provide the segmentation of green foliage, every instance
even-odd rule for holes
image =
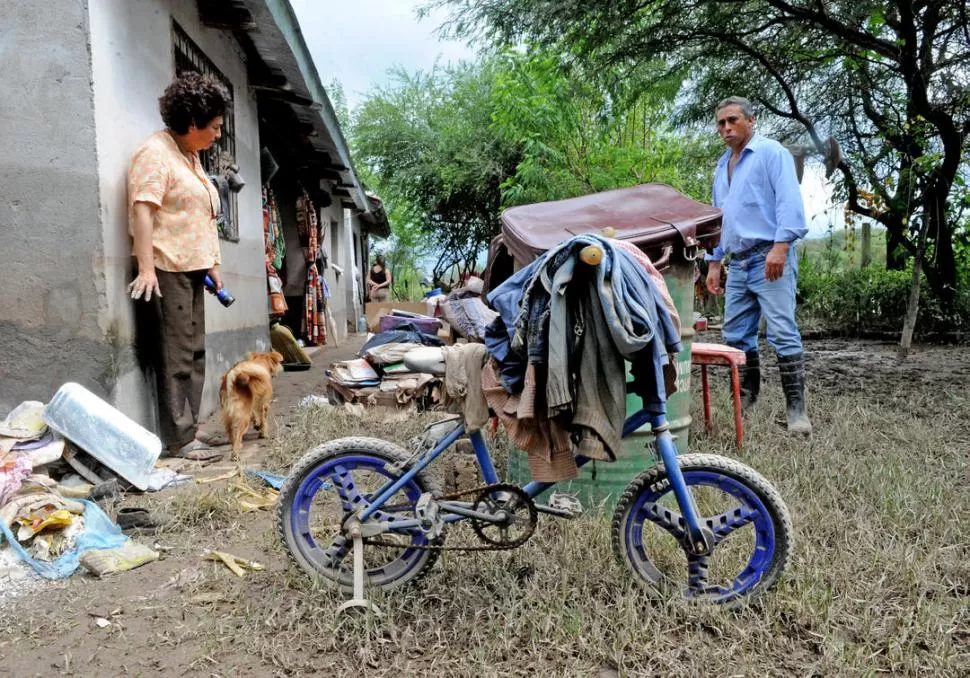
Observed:
[[[351,119],[344,89],[339,80],[333,79],[327,89],[328,95],[341,128],[346,135],[351,128]]]
[[[610,74],[619,81],[663,82],[667,77],[684,76],[677,109],[681,120],[711,124],[715,102],[730,94],[744,95],[761,106],[760,128],[786,142],[808,143],[817,153],[824,153],[826,136],[832,135],[842,147],[839,184],[851,210],[877,220],[890,231],[891,265],[898,267],[916,253],[919,228],[926,224],[930,242],[923,266],[930,284],[940,297],[953,299],[959,268],[968,262],[956,260],[952,244],[960,234],[960,215],[967,193],[962,183],[970,167],[970,100],[968,96],[970,53],[966,0],[912,3],[899,0],[858,0],[854,2],[822,2],[763,0],[672,2],[665,0],[615,0],[594,3],[577,0],[429,0],[428,7],[447,7],[453,11],[446,32],[501,45],[533,43],[582,65],[589,72]],[[859,197],[866,188],[880,198],[878,210]],[[667,69],[656,76],[658,61]]]
[[[805,257],[801,262],[798,281],[799,313],[805,326],[815,327],[852,336],[864,336],[876,334],[897,334],[902,330],[912,279],[912,270],[890,270],[874,265],[862,269],[856,268],[828,270],[818,261]],[[970,331],[970,292],[965,288],[959,293],[953,306],[949,309],[940,303],[924,281],[921,290],[917,335],[923,336]]]
[[[858,254],[850,257],[847,246],[847,235],[845,229],[832,229],[827,235],[821,238],[814,238],[805,240],[799,243],[798,248],[801,257],[809,259],[818,270],[825,273],[837,272],[847,268],[858,267]],[[886,244],[886,235],[884,230],[874,229],[872,233],[872,264],[885,268]],[[858,233],[855,237],[855,247],[859,247],[859,238]]]
[[[392,225],[397,235],[408,234],[407,238],[422,237],[436,258],[431,271],[434,278],[456,263],[473,262],[497,230],[501,204],[501,185],[513,172],[520,159],[516,148],[493,132],[490,120],[493,73],[489,63],[461,65],[434,69],[429,74],[394,71],[392,86],[373,92],[355,113],[353,147],[359,163],[363,165],[386,204],[392,206]]]
[[[388,268],[392,271],[391,298],[395,300],[414,301],[422,298],[425,287],[421,284],[424,274],[419,264],[432,253],[430,239],[403,215],[403,208],[399,205],[393,205],[388,217],[393,226],[391,237],[374,247],[374,252],[384,254]]]
[[[564,59],[552,52],[508,50],[502,55],[494,86],[492,122],[501,137],[518,145],[524,155],[515,172],[503,185],[504,204],[511,205],[559,199],[658,180],[700,199],[709,199],[713,165],[720,148],[714,135],[706,134],[699,138],[686,130],[673,128],[668,122],[676,89],[669,81],[641,87],[639,83],[624,82],[619,85],[606,74],[586,73],[578,64],[565,69]]]
[[[392,86],[372,93],[355,114],[352,144],[363,174],[389,207],[395,238],[387,247],[390,257],[429,257],[432,278],[439,279],[455,267],[457,276],[473,267],[500,226],[500,210],[512,205],[553,200],[651,181],[665,182],[699,199],[709,200],[711,173],[721,146],[713,134],[697,135],[668,123],[679,81],[642,86],[638,80],[620,78],[618,73],[590,73],[550,52],[511,50],[475,63],[435,69],[429,74],[394,71]]]

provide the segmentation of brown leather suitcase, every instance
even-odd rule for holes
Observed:
[[[665,184],[651,183],[568,199],[509,208],[502,215],[502,243],[520,265],[525,265],[563,240],[576,235],[587,233],[601,234],[604,228],[613,227],[616,238],[629,241],[651,254],[660,268],[673,249],[682,247],[689,252],[715,245],[720,233],[722,215],[719,209],[691,199]],[[500,243],[493,242],[491,255]]]

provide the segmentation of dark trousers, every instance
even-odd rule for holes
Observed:
[[[184,445],[193,440],[197,432],[205,375],[205,327],[204,278],[207,271],[169,272],[155,269],[162,297],[155,297],[146,305],[150,307],[149,321],[154,327],[156,339],[153,353],[160,417],[160,435],[165,446]]]

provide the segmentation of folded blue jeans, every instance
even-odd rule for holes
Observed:
[[[798,260],[794,243],[790,247],[783,275],[778,280],[768,281],[765,277],[765,260],[771,245],[755,248],[744,256],[733,256],[728,266],[728,275],[725,290],[725,315],[722,332],[725,343],[746,352],[757,350],[759,325],[762,315],[766,317],[768,342],[781,357],[802,353],[802,343],[795,317],[795,303]]]

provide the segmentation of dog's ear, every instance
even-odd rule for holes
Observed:
[[[275,350],[271,352],[271,359],[277,363],[282,364],[284,359],[283,355],[279,352]]]

